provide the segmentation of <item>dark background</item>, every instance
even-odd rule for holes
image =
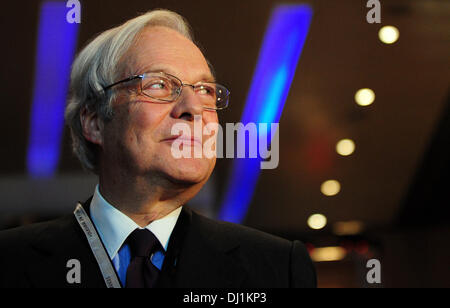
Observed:
[[[219,115],[221,123],[239,122],[258,57],[260,47],[272,9],[281,3],[309,3],[314,11],[309,32],[280,122],[280,164],[276,170],[263,170],[244,224],[291,239],[302,239],[313,252],[313,247],[343,246],[348,254],[342,261],[316,262],[320,287],[421,287],[450,286],[449,210],[450,138],[450,1],[425,0],[381,1],[381,24],[366,23],[366,1],[339,0],[292,2],[261,0],[196,1],[90,0],[82,2],[82,13],[77,51],[81,49],[93,36],[151,9],[164,8],[178,12],[189,21],[208,58],[214,65],[218,80],[232,90],[230,107]],[[71,151],[69,133],[65,130],[58,173],[52,178],[37,180],[27,176],[26,160],[35,60],[40,1],[6,1],[2,6],[0,25],[3,43],[0,52],[2,67],[0,75],[1,115],[0,127],[2,143],[0,150],[0,230],[54,217],[71,211],[78,200],[84,200],[92,194],[96,181],[95,177],[83,171]],[[232,159],[220,159],[208,187],[190,204],[213,218],[222,199]],[[366,263],[369,258],[379,258],[382,268],[382,285],[370,285],[365,281]],[[400,31],[399,41],[391,45],[383,44],[378,38],[378,30],[385,25],[395,25]],[[353,98],[356,90],[366,87],[374,89],[376,101],[366,108],[356,105]],[[336,235],[334,224],[343,221],[359,221],[365,228],[356,234]],[[348,157],[339,156],[334,149],[336,142],[343,138],[352,138],[356,144],[356,152]],[[327,179],[338,179],[343,187],[338,195],[329,198],[320,193],[320,184]],[[329,222],[324,229],[315,231],[308,227],[306,221],[313,212],[325,214]]]

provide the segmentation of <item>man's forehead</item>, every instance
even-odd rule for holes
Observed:
[[[140,34],[131,50],[129,56],[135,59],[130,59],[136,74],[141,74],[147,72],[164,72],[175,76],[181,79],[184,78],[194,79],[196,81],[203,81],[214,82],[215,80],[213,73],[212,68],[198,47],[190,40],[174,30],[168,28],[158,27],[152,27],[146,29]]]
[[[182,78],[181,75],[183,75],[178,68],[173,66],[162,63],[154,63],[156,64],[143,66],[142,68],[138,68],[137,74],[141,74],[151,72],[163,72],[177,77],[178,78]],[[215,82],[215,78],[210,71],[206,72],[203,70],[194,71],[193,69],[190,69],[189,75],[196,80],[190,80],[196,82],[200,81],[207,82]]]

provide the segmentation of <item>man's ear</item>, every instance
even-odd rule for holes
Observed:
[[[80,113],[80,119],[83,135],[86,139],[95,144],[99,145],[103,145],[103,121],[99,117],[97,113],[89,111],[86,107],[83,107]]]

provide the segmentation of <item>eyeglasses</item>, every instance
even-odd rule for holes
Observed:
[[[178,78],[172,75],[162,72],[151,72],[138,75],[134,75],[103,88],[105,91],[119,84],[135,80],[140,78],[140,94],[161,102],[172,102],[178,99],[182,92],[184,86],[190,86],[202,103],[203,108],[210,110],[218,110],[225,109],[228,105],[229,97],[230,93],[228,89],[220,84],[207,82],[200,82],[194,85],[184,83]]]

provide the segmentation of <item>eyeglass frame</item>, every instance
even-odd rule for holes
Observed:
[[[141,79],[141,94],[156,100],[169,103],[169,102],[173,102],[177,100],[180,96],[184,87],[187,86],[191,87],[194,91],[198,85],[196,85],[185,83],[175,76],[161,71],[156,72],[148,72],[141,74],[131,76],[122,80],[116,82],[110,85],[102,88],[104,91],[108,90],[113,87],[119,84],[129,82],[137,79]],[[177,96],[173,100],[169,100],[158,98],[153,97],[143,92],[143,88],[142,81],[145,77],[145,75],[150,73],[158,73],[162,74],[167,75],[174,78],[179,81],[180,87],[176,89]],[[226,106],[218,108],[220,107],[213,108],[202,106],[205,110],[214,110],[214,111],[226,109],[229,105],[229,101],[230,91],[224,86],[220,84],[213,82],[207,82],[218,85],[226,89],[227,92],[226,97]]]

